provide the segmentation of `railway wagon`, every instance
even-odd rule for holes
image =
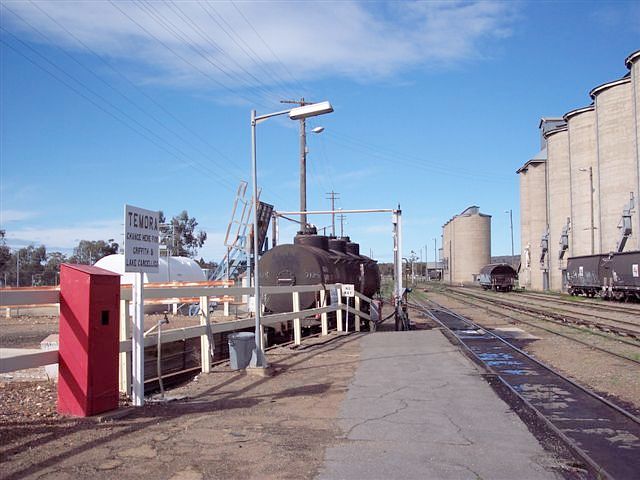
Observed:
[[[574,295],[583,295],[591,297],[601,294],[604,283],[609,271],[609,255],[597,254],[572,257],[568,258],[566,274],[567,285],[569,294]]]
[[[606,297],[618,300],[640,300],[640,251],[632,251],[613,254],[607,262],[608,266],[605,277],[603,288],[604,293]]]
[[[355,290],[370,298],[380,289],[380,272],[376,261],[359,253],[359,244],[350,241],[349,237],[332,238],[318,234],[312,229],[310,232],[296,235],[293,244],[278,245],[264,254],[260,260],[260,283],[265,286],[285,286],[327,284],[337,283],[354,284]],[[265,309],[272,313],[291,312],[293,307],[291,295],[274,294],[265,296]],[[300,309],[313,308],[318,300],[316,293],[300,293]]]
[[[517,273],[511,265],[503,263],[498,264],[490,264],[485,266],[480,270],[479,281],[483,289],[490,290],[508,292],[512,290],[517,279]]]

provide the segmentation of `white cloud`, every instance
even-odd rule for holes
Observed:
[[[63,226],[51,228],[29,227],[14,229],[7,232],[7,243],[10,245],[25,245],[32,244],[37,245],[44,244],[49,251],[60,250],[69,250],[76,246],[80,240],[104,240],[113,239],[118,243],[122,244],[122,233],[123,231],[122,220],[104,220],[78,225]]]
[[[365,82],[393,76],[411,68],[441,66],[481,56],[484,41],[510,36],[518,3],[490,1],[472,2],[462,1],[398,3],[320,2],[191,2],[150,3],[118,2],[39,2],[33,3],[8,1],[3,4],[49,38],[44,38],[8,11],[3,11],[3,16],[21,36],[27,35],[33,41],[57,44],[69,49],[85,50],[68,32],[97,52],[110,58],[135,64],[140,81],[169,83],[180,85],[218,87],[217,81],[235,90],[258,83],[269,84],[292,82],[292,71],[297,79],[305,80],[337,75]],[[148,67],[143,73],[138,66],[142,64]]]
[[[12,222],[17,221],[28,219],[33,217],[36,215],[34,212],[18,210],[12,210],[4,210],[0,211],[0,224],[4,225],[8,222]]]

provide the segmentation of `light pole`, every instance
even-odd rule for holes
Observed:
[[[595,252],[594,251],[594,200],[593,177],[593,169],[590,165],[588,169],[584,168],[579,168],[579,171],[585,172],[589,171],[590,189],[590,219],[591,241],[591,252],[592,256]]]
[[[513,267],[514,259],[514,243],[513,230],[512,209],[508,209],[510,210],[505,211],[505,213],[509,213],[510,219],[510,223],[511,243],[511,263]]]
[[[256,114],[256,110],[252,110],[250,119],[252,148],[251,149],[251,159],[253,206],[253,244],[254,266],[253,273],[254,277],[255,343],[255,355],[252,356],[251,362],[251,366],[257,368],[264,368],[268,366],[264,357],[264,353],[261,323],[261,301],[259,277],[258,246],[258,211],[259,203],[257,193],[257,170],[256,147],[256,125],[261,122],[273,117],[281,115],[288,114],[291,120],[302,120],[310,117],[330,113],[334,111],[329,101],[319,103],[309,104],[286,110],[258,116]]]

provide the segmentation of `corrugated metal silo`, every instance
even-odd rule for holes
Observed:
[[[548,258],[549,278],[549,289],[553,291],[562,291],[564,286],[563,277],[563,270],[566,266],[566,259],[569,253],[564,251],[564,258],[560,260],[562,234],[571,215],[570,206],[570,179],[568,130],[566,126],[562,126],[546,133],[547,145],[547,188],[549,193],[548,206],[549,242]]]
[[[593,89],[590,93],[595,102],[598,164],[598,180],[600,226],[599,233],[601,252],[605,253],[615,249],[620,236],[617,226],[620,221],[623,209],[628,204],[631,192],[637,195],[638,183],[638,160],[635,143],[635,121],[633,109],[633,95],[631,79],[627,77],[616,81],[607,83]],[[637,225],[627,243],[627,247],[637,245]]]
[[[599,227],[597,213],[599,205],[597,191],[591,192],[593,182],[594,191],[598,183],[597,178],[596,132],[595,125],[596,119],[594,105],[568,112],[564,117],[567,122],[569,139],[570,163],[571,219],[571,225],[569,249],[569,256],[589,255],[600,251],[597,233]]]

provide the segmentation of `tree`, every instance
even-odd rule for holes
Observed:
[[[162,210],[159,216],[162,227],[162,237],[161,244],[166,246],[171,255],[178,256],[187,256],[193,258],[197,255],[198,248],[202,247],[206,240],[207,236],[206,232],[200,231],[196,232],[195,230],[198,224],[195,217],[189,217],[188,211],[184,210],[179,215],[172,217],[171,221],[167,223]]]
[[[95,241],[85,240],[81,240],[78,245],[73,251],[73,256],[69,258],[70,263],[74,263],[91,265],[101,258],[108,255],[118,253],[119,248],[119,244],[112,239],[105,241],[101,240]]]
[[[5,235],[7,231],[0,229],[0,272],[5,273],[10,263],[11,257],[11,253],[10,249],[6,244]]]
[[[66,256],[60,252],[52,252],[47,255],[47,261],[44,266],[43,273],[43,283],[46,285],[54,285],[58,284],[59,273],[61,264],[67,261]]]

